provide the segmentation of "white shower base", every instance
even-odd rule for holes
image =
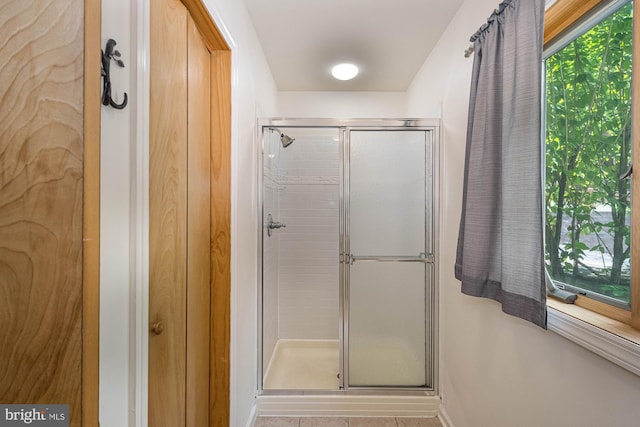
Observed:
[[[425,391],[404,392],[400,394],[357,395],[353,394],[314,394],[313,390],[339,390],[339,382],[337,375],[339,371],[339,340],[278,340],[268,366],[263,383],[264,390],[309,390],[309,394],[282,394],[257,396],[256,415],[271,416],[291,416],[300,417],[304,416],[389,417],[434,417],[438,415],[440,400],[433,392]]]
[[[285,389],[290,390],[300,389],[313,390],[339,390],[339,340],[278,340],[264,377],[263,386],[265,390]]]

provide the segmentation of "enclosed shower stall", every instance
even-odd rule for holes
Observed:
[[[438,121],[432,120],[274,120],[260,121],[259,196],[260,219],[259,266],[259,338],[258,385],[261,393],[352,392],[372,390],[432,391],[435,385],[436,359],[436,273]]]

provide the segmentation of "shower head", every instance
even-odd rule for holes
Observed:
[[[280,140],[282,144],[283,148],[285,148],[292,144],[295,140],[295,138],[291,138],[290,136],[284,134],[280,129],[276,128],[268,128],[272,131],[275,131],[279,133],[280,133]]]
[[[292,144],[295,140],[295,138],[292,138],[282,133],[280,139],[283,146],[283,148],[285,148]]]

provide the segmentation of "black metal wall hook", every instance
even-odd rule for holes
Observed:
[[[112,59],[118,66],[124,68],[125,66],[124,62],[120,59],[121,54],[118,50],[114,50],[116,43],[114,39],[109,39],[106,44],[105,50],[102,53],[102,59],[101,74],[103,78],[103,84],[102,105],[109,105],[116,109],[124,109],[126,106],[128,101],[128,97],[126,93],[124,93],[124,99],[121,104],[117,104],[111,97],[110,63]]]

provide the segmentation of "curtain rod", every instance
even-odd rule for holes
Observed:
[[[472,43],[464,52],[464,56],[465,58],[469,58],[474,52],[474,46]]]
[[[487,30],[487,29],[497,17],[499,15],[511,4],[513,0],[503,0],[487,19],[487,22],[480,27],[470,38],[470,41],[473,42],[480,37],[483,32]],[[474,47],[473,43],[470,47],[465,50],[464,54],[465,58],[469,58],[474,51]]]
[[[474,52],[474,46],[472,43],[464,52],[464,56],[465,58],[469,58]],[[545,12],[558,1],[556,0],[545,0]],[[498,9],[495,10],[489,18],[488,21],[495,15],[493,14],[498,14],[502,12],[503,8],[501,8],[502,4],[500,4]],[[482,26],[481,28],[478,32],[482,31]],[[475,36],[477,33],[473,35]],[[507,2],[502,2],[505,3]]]

